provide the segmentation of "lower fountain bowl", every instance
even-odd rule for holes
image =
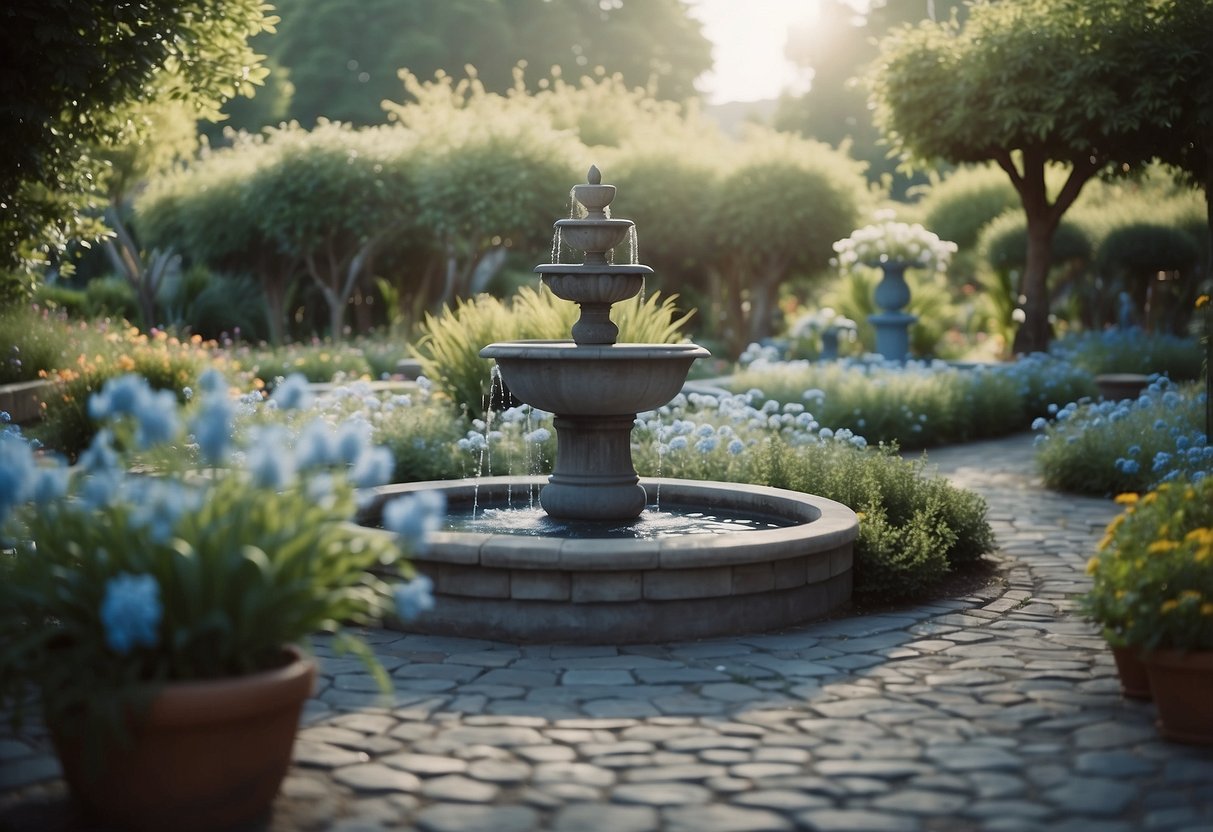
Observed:
[[[492,532],[444,531],[433,534],[427,552],[414,558],[416,570],[434,580],[436,605],[419,619],[403,625],[408,631],[519,642],[652,643],[772,630],[825,616],[848,603],[851,594],[853,545],[859,529],[855,513],[840,503],[804,493],[743,484],[646,478],[640,482],[652,503],[659,499],[662,508],[679,507],[777,520],[778,527],[731,532],[633,538],[524,535]],[[529,507],[546,477],[495,477],[482,479],[402,484],[378,488],[362,520],[374,526],[385,500],[426,489],[445,492],[451,512],[490,507]]]

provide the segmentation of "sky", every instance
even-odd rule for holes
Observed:
[[[690,13],[703,22],[703,33],[713,44],[714,71],[697,80],[697,85],[707,102],[714,104],[735,101],[752,101],[775,98],[785,89],[802,92],[807,84],[806,74],[783,56],[788,27],[793,23],[811,21],[817,12],[817,0],[689,0]]]

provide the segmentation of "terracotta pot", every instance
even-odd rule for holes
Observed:
[[[248,826],[266,817],[288,768],[302,707],[312,690],[316,671],[315,662],[289,647],[284,667],[229,679],[167,684],[155,697],[145,720],[139,725],[131,744],[105,750],[102,766],[92,766],[74,731],[70,741],[60,726],[52,726],[52,733],[69,788],[86,810],[102,821],[124,830],[186,832],[190,830],[221,830]]]
[[[1151,689],[1159,716],[1158,725],[1161,734],[1167,739],[1189,744],[1213,745],[1213,651],[1184,651],[1163,649],[1151,652],[1145,656]]]
[[[1139,650],[1135,647],[1110,647],[1118,672],[1122,695],[1128,698],[1147,700],[1152,698],[1147,668]]]

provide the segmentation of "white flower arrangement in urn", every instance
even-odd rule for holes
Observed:
[[[833,246],[839,267],[849,268],[857,264],[876,267],[888,264],[902,264],[907,267],[916,267],[944,271],[958,247],[954,242],[946,241],[920,224],[911,224],[895,221],[894,212],[886,209],[875,213],[875,223],[855,230],[849,237],[835,242]]]

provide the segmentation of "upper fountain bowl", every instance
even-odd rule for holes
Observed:
[[[612,250],[626,239],[630,230],[634,225],[632,221],[627,219],[563,219],[555,222],[562,243],[587,254],[602,253]]]

